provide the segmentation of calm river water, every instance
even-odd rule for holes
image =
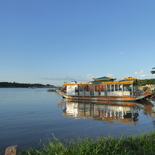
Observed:
[[[80,137],[85,137],[87,136],[96,138],[101,135],[103,136],[114,135],[118,136],[124,134],[124,135],[133,134],[137,134],[141,132],[147,132],[151,131],[155,129],[155,104],[153,101],[146,103],[141,104],[137,103],[136,105],[132,106],[123,106],[119,103],[115,103],[118,105],[109,105],[106,103],[102,103],[78,102],[68,102],[67,100],[63,100],[59,94],[55,92],[47,92],[47,89],[13,88],[1,88],[0,91],[0,152],[4,152],[5,148],[11,145],[18,145],[20,149],[25,148],[31,147],[38,146],[40,142],[45,142],[52,138],[52,133],[56,138],[65,139],[70,139]]]

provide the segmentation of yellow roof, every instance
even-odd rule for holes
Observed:
[[[68,83],[63,83],[64,87],[66,85],[94,85],[98,84],[109,85],[115,85],[120,84],[118,85],[125,84],[129,84],[129,85],[134,83],[136,80],[136,78],[132,77],[128,77],[123,79],[125,80],[117,81],[113,81],[116,79],[106,77],[101,77],[103,78],[98,78],[97,81],[94,77],[94,81],[89,82],[85,82],[73,83],[74,82]],[[104,81],[102,81],[103,79],[104,78]],[[108,81],[109,80],[111,81]]]
[[[114,81],[110,82],[102,82],[98,84],[110,85],[115,84],[115,85],[118,84],[132,84],[135,82],[133,81]],[[97,85],[90,82],[81,82],[79,83],[63,83],[63,85]]]

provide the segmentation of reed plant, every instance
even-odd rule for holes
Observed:
[[[137,136],[131,135],[127,137],[123,136],[117,137],[112,136],[104,137],[99,137],[95,140],[92,138],[87,138],[83,139],[79,138],[75,140],[70,140],[70,141],[66,143],[61,141],[60,140],[55,138],[55,140],[51,141],[47,144],[40,150],[34,149],[35,148],[30,148],[27,150],[22,150],[21,153],[23,155],[134,155],[155,155],[155,131],[154,131],[147,134],[146,133],[142,133]]]

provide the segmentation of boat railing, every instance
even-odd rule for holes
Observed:
[[[131,91],[103,91],[97,92],[99,91],[78,91],[80,92],[75,92],[75,95],[80,96],[130,96],[131,95]]]

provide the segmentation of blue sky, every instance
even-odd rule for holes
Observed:
[[[0,0],[0,81],[30,83],[36,83],[60,85],[65,81],[67,82],[75,80],[80,81],[90,81],[92,76],[93,77],[109,76],[115,78],[122,79],[125,77],[132,76],[140,79],[153,78],[155,77],[150,72],[155,65],[155,0],[45,0]]]

